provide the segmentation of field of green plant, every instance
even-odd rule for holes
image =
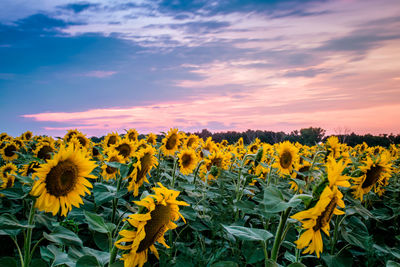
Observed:
[[[172,129],[159,140],[153,133],[139,140],[137,131],[131,129],[124,134],[110,133],[99,143],[93,142],[77,130],[71,130],[61,139],[34,135],[28,131],[16,138],[0,133],[0,266],[76,266],[80,267],[103,266],[208,266],[212,267],[231,266],[384,266],[391,267],[400,266],[400,149],[398,145],[387,147],[369,147],[365,143],[352,147],[343,144],[333,135],[324,142],[310,147],[288,141],[276,144],[261,143],[258,139],[246,146],[241,138],[236,144],[217,143],[210,138],[206,140]]]

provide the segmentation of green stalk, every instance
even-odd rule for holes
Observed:
[[[271,259],[275,262],[277,261],[279,250],[282,241],[282,237],[286,223],[287,220],[289,215],[292,208],[290,207],[289,206],[281,215],[281,216],[277,230],[275,236],[275,238],[273,246],[271,253]]]
[[[265,267],[269,266],[268,265],[268,257],[267,246],[267,242],[265,241],[260,241],[262,245],[265,259]]]
[[[269,167],[269,171],[267,177],[267,186],[269,186],[271,181],[271,178],[272,166],[275,160],[276,159],[272,159]]]
[[[199,170],[201,166],[204,162],[204,160],[203,160],[199,162],[198,165],[195,170],[194,174],[194,178],[193,183],[196,188],[196,181],[198,173]]]
[[[118,193],[120,189],[122,181],[122,176],[120,175],[118,175],[117,186],[116,194],[113,200],[113,209],[112,213],[111,222],[114,223],[116,212],[118,203],[118,199],[119,200],[117,196],[118,196]]]
[[[24,260],[23,264],[24,267],[28,267],[30,262],[30,254],[31,246],[32,228],[28,228],[27,231],[24,244]],[[30,226],[33,224],[35,211],[35,205],[36,199],[34,199],[31,204],[30,213],[29,211],[28,225]]]
[[[21,266],[24,266],[24,261],[21,250],[19,246],[17,241],[11,236],[10,237],[13,241],[15,244],[17,248],[21,263]]]
[[[171,184],[172,188],[174,188],[176,175],[176,170],[178,162],[178,161],[179,160],[174,158],[174,163],[173,167],[172,180]]]
[[[334,255],[335,247],[337,242],[338,236],[338,230],[340,226],[344,220],[346,216],[345,216],[339,221],[340,216],[336,215],[335,222],[335,227],[334,232],[333,239],[331,239],[331,250],[330,254],[333,255]]]
[[[118,249],[115,245],[115,243],[113,247],[112,245],[112,248],[110,252],[109,265],[110,266],[114,263],[117,255]],[[128,222],[126,221],[120,231],[124,230],[128,226]],[[116,242],[119,238],[120,236],[119,233],[116,239]]]

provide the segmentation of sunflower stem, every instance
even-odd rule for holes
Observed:
[[[271,181],[271,178],[272,166],[275,160],[276,159],[272,159],[269,167],[269,171],[267,177],[267,186],[269,186]]]
[[[109,265],[110,266],[114,263],[117,255],[118,249],[115,245],[115,242],[113,247],[112,245],[112,248],[110,252]],[[128,224],[128,221],[126,221],[122,227],[120,231],[121,231],[127,228]],[[116,239],[116,242],[119,238],[120,236],[119,233]]]
[[[195,168],[194,177],[193,183],[196,189],[196,181],[199,170],[201,166],[204,162],[204,160],[200,161],[196,169]]]
[[[113,208],[112,213],[111,222],[114,223],[115,219],[116,212],[118,204],[118,193],[120,189],[122,180],[122,176],[120,174],[117,181],[117,185],[116,194],[113,200]]]
[[[19,244],[18,246],[18,242],[11,236],[10,237],[13,241],[15,243],[16,247],[17,248],[21,263],[21,266],[25,266],[24,263],[24,261],[22,253]]]
[[[24,244],[24,259],[23,264],[24,267],[28,267],[30,262],[30,254],[31,246],[32,228],[28,228],[27,231]],[[28,221],[28,225],[30,226],[33,224],[35,212],[35,207],[36,197],[32,202],[31,204]]]
[[[282,239],[283,234],[286,223],[287,220],[289,215],[292,208],[290,207],[286,209],[281,215],[279,223],[275,236],[273,247],[271,253],[271,259],[275,262],[276,262],[278,257],[279,251],[280,246],[283,240]]]
[[[176,171],[178,160],[178,158],[174,158],[174,163],[173,168],[172,179],[171,186],[173,189],[175,185]]]
[[[268,257],[267,246],[267,242],[265,241],[260,241],[262,245],[265,259],[265,267],[269,266],[268,265]]]
[[[340,216],[336,215],[335,222],[335,227],[334,232],[333,239],[331,239],[331,250],[330,254],[333,255],[334,255],[335,247],[337,242],[338,236],[338,230],[340,226],[344,220],[346,216],[344,216],[342,220],[339,221]]]

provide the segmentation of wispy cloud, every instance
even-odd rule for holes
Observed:
[[[88,71],[90,72],[79,74],[82,76],[91,77],[102,78],[106,78],[114,75],[118,72],[114,71],[108,71],[97,70],[93,71]]]

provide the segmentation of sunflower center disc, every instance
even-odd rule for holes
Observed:
[[[73,190],[77,181],[78,177],[78,169],[76,165],[72,162],[67,160],[60,162],[50,170],[46,177],[46,188],[49,193],[57,197],[66,195]]]
[[[5,156],[10,157],[12,157],[15,153],[13,152],[17,150],[15,146],[14,145],[10,145],[6,147],[4,151],[5,155]]]
[[[170,150],[174,148],[175,147],[177,142],[177,138],[178,138],[176,134],[172,134],[174,135],[171,135],[169,139],[167,140],[166,145],[166,149]]]
[[[288,151],[284,151],[281,156],[280,159],[280,165],[285,169],[289,168],[291,166],[292,162],[292,156],[290,152]]]
[[[107,146],[109,146],[115,144],[117,140],[116,136],[110,136],[109,141],[108,139]]]
[[[185,167],[189,166],[192,160],[192,159],[190,154],[184,154],[182,157],[182,163],[183,167]]]
[[[382,167],[380,166],[374,166],[369,170],[367,171],[365,180],[362,185],[362,187],[363,189],[375,184],[378,180],[382,171]]]
[[[145,153],[141,159],[140,157],[141,166],[140,170],[138,172],[136,182],[138,182],[144,179],[148,172],[151,167],[151,154],[149,153]]]
[[[50,159],[51,157],[50,153],[54,152],[52,151],[54,150],[50,147],[52,146],[45,145],[39,150],[38,154],[38,158],[46,160],[46,159]]]
[[[111,174],[115,173],[118,169],[113,167],[107,166],[106,168],[106,172],[109,174]],[[111,157],[109,161],[110,162],[118,162],[118,159],[115,157]]]
[[[316,225],[313,228],[314,231],[318,231],[319,230],[323,227],[328,224],[337,205],[337,200],[338,202],[337,196],[333,197],[325,209],[317,219],[316,221]]]
[[[84,147],[85,147],[87,143],[86,139],[81,136],[79,136],[77,137],[80,144]]]
[[[151,218],[146,224],[144,228],[146,235],[144,239],[140,243],[138,248],[137,253],[139,253],[147,249],[157,241],[164,233],[170,220],[170,216],[171,211],[169,205],[164,206],[160,204],[155,206],[155,208],[150,214]]]
[[[116,149],[124,158],[128,157],[131,153],[131,147],[127,144],[123,144],[119,145]]]

